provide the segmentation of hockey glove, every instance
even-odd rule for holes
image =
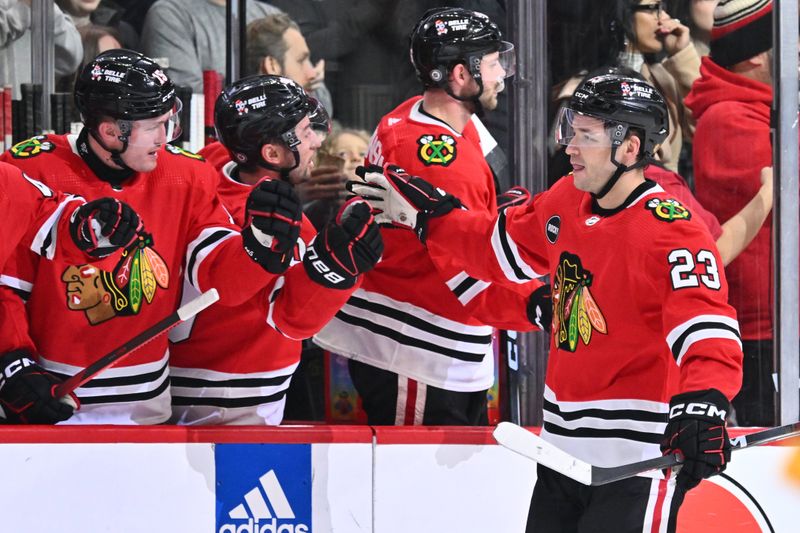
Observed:
[[[52,424],[69,419],[79,404],[77,397],[71,394],[59,399],[54,396],[54,389],[62,381],[49,373],[31,359],[29,354],[23,350],[17,350],[0,355],[0,401],[9,423],[36,424]]]
[[[542,330],[549,333],[551,329],[553,309],[552,307],[551,288],[549,283],[541,286],[534,291],[529,298],[527,306],[527,316],[530,322],[538,327]]]
[[[380,259],[384,247],[379,228],[372,215],[370,205],[360,198],[353,198],[343,205],[334,221],[328,224],[314,239],[309,245],[304,257],[304,266],[310,278],[325,287],[337,289],[349,289],[355,285],[358,275],[371,270]]]
[[[98,258],[106,256],[121,248],[126,248],[134,242],[143,226],[138,214],[128,205],[114,198],[104,197],[87,203],[76,209],[72,216],[70,224],[70,233],[77,247],[89,255]]]
[[[502,193],[497,195],[497,210],[499,212],[509,207],[513,207],[521,205],[528,205],[531,201],[531,194],[526,188],[519,186],[515,186]]]
[[[348,190],[370,202],[377,221],[382,224],[386,223],[397,226],[414,230],[421,242],[425,243],[425,237],[427,222],[430,218],[444,216],[453,209],[462,207],[461,202],[455,197],[438,188],[421,178],[409,175],[401,168],[394,165],[387,165],[385,169],[374,165],[367,167],[358,167],[356,173],[366,182],[352,181],[348,182]]]
[[[294,189],[289,183],[279,180],[264,180],[255,185],[249,196],[246,204],[247,214],[247,223],[241,233],[245,251],[255,261],[267,271],[276,274],[281,274],[289,268],[300,233],[302,216],[302,206]]]
[[[726,427],[726,417],[730,409],[730,404],[724,395],[716,389],[683,393],[673,396],[670,402],[669,419],[661,446],[662,453],[680,452],[684,458],[684,463],[677,476],[677,484],[687,490],[696,487],[702,479],[723,472],[730,460],[731,446]]]

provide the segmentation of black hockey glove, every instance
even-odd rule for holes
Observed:
[[[360,198],[353,198],[341,207],[335,220],[327,225],[314,239],[309,245],[304,257],[304,266],[310,278],[325,287],[337,289],[348,289],[354,286],[359,275],[372,269],[382,256],[384,246],[379,228],[372,215],[370,205]]]
[[[377,221],[382,224],[389,224],[414,230],[421,242],[425,242],[427,221],[431,218],[447,215],[452,209],[463,207],[458,198],[436,187],[419,177],[409,175],[401,168],[394,165],[387,165],[385,169],[374,165],[366,167],[358,167],[356,172],[364,181],[348,181],[348,190],[370,202]]]
[[[77,247],[92,257],[104,257],[114,252],[118,249],[130,246],[136,239],[143,226],[138,214],[127,204],[111,197],[104,197],[87,203],[76,209],[72,216],[70,224],[70,233]]]
[[[529,321],[544,331],[550,333],[551,330],[553,310],[550,283],[543,285],[535,290],[530,295],[527,306],[527,316]]]
[[[502,193],[497,195],[497,210],[499,212],[509,207],[513,207],[521,205],[528,205],[531,201],[531,194],[526,188],[519,186],[515,186]]]
[[[276,274],[281,274],[289,268],[294,254],[295,247],[301,231],[302,209],[301,203],[294,189],[289,183],[279,180],[264,180],[255,185],[249,196],[246,204],[247,214],[247,222],[242,232],[242,238],[245,251],[255,261],[267,271]]]
[[[8,423],[35,424],[52,424],[69,419],[79,404],[77,397],[71,394],[59,399],[54,396],[54,389],[62,381],[49,373],[32,360],[29,353],[23,350],[17,350],[3,354],[0,358],[0,400]]]
[[[726,418],[730,410],[730,405],[726,397],[715,388],[706,390],[684,393],[673,396],[670,402],[669,419],[661,446],[662,453],[680,452],[684,457],[684,463],[677,476],[677,484],[687,490],[694,488],[703,479],[722,472],[730,460],[731,446],[726,427]]]

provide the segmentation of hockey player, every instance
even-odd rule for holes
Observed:
[[[85,204],[82,198],[53,191],[43,184],[26,176],[14,166],[0,162],[0,212],[4,218],[0,226],[0,269],[18,245],[48,259],[71,260],[83,260],[105,256],[134,240],[141,226],[138,216],[129,206],[112,198],[102,198]],[[61,381],[38,366],[24,350],[13,350],[15,340],[6,335],[0,339],[0,400],[4,422],[46,423],[69,418],[77,404],[72,396],[60,401],[52,396],[52,387]],[[70,235],[70,240],[57,240],[58,235]]]
[[[558,119],[557,141],[566,145],[574,171],[534,199],[532,205],[509,208],[494,218],[478,212],[455,209],[453,197],[418,179],[392,168],[365,174],[374,186],[354,184],[352,188],[383,211],[376,219],[426,232],[428,249],[451,254],[473,275],[503,283],[521,283],[548,273],[553,285],[553,324],[545,390],[543,438],[590,464],[610,467],[658,456],[661,451],[680,451],[686,459],[676,478],[661,471],[599,487],[587,487],[540,466],[528,520],[528,531],[674,531],[678,509],[686,492],[706,477],[724,471],[731,456],[725,418],[741,382],[741,342],[734,310],[727,304],[727,287],[721,261],[710,235],[683,205],[643,176],[642,169],[667,134],[667,112],[662,96],[646,82],[614,75],[602,75],[584,81]]]
[[[463,267],[456,268],[447,256],[432,253],[411,234],[384,229],[386,248],[383,260],[365,279],[348,303],[314,339],[318,345],[349,358],[349,370],[370,424],[393,425],[479,425],[487,423],[486,393],[495,378],[491,340],[493,327],[520,330],[534,329],[524,314],[530,300],[533,317],[538,299],[528,297],[541,286],[538,282],[510,290],[468,276]],[[411,59],[424,86],[424,94],[406,101],[382,118],[371,140],[367,160],[372,163],[394,162],[457,194],[466,208],[489,215],[498,210],[493,175],[485,159],[478,128],[485,130],[473,114],[494,108],[506,76],[513,74],[513,45],[502,40],[498,27],[483,14],[458,8],[437,8],[425,14],[411,34]]]
[[[171,363],[173,422],[180,424],[280,424],[291,378],[300,361],[301,341],[317,332],[345,302],[359,284],[362,273],[372,268],[380,257],[383,247],[380,233],[366,202],[353,199],[341,209],[336,219],[318,234],[307,218],[303,216],[290,267],[262,291],[235,308],[213,307],[172,332]],[[293,209],[299,209],[300,202],[289,183],[308,179],[314,154],[322,143],[311,120],[319,104],[288,78],[264,75],[248,77],[233,84],[222,92],[215,103],[215,122],[221,144],[231,153],[228,162],[221,167],[218,189],[221,200],[238,225],[245,227],[247,223],[246,203],[253,186],[260,182],[289,191]],[[209,152],[219,154],[219,144],[207,146]]]
[[[240,234],[216,196],[217,172],[199,156],[165,144],[175,137],[178,125],[178,103],[173,85],[156,63],[136,52],[116,49],[100,54],[83,69],[75,83],[75,101],[86,125],[78,135],[46,135],[18,144],[1,157],[47,185],[91,199],[106,195],[129,202],[147,223],[147,228],[119,257],[101,262],[76,263],[38,260],[26,253],[6,267],[3,283],[26,294],[27,304],[5,297],[1,311],[17,326],[14,336],[30,336],[19,348],[36,353],[43,368],[62,378],[76,373],[136,332],[144,329],[176,310],[182,292],[218,288],[221,305],[238,305],[286,269],[284,258],[293,248],[301,212],[283,208],[281,191],[254,196],[248,204],[250,225]],[[162,335],[76,391],[82,406],[68,423],[156,424],[166,421],[171,413],[167,340]],[[188,287],[182,288],[184,272]]]

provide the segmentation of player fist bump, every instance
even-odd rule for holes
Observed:
[[[128,205],[114,198],[104,197],[86,203],[74,211],[70,223],[70,233],[77,247],[92,257],[104,257],[114,252],[118,249],[130,246],[136,239],[143,226],[138,214]]]
[[[302,215],[302,206],[296,191],[289,183],[279,180],[263,180],[254,186],[246,201],[247,219],[242,234],[243,245],[247,254],[267,271],[276,274],[281,274],[290,266],[297,240],[300,234]]]

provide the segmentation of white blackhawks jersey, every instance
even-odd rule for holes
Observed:
[[[452,391],[471,392],[490,388],[495,377],[491,342],[493,327],[520,330],[533,329],[525,313],[528,296],[541,284],[537,282],[520,287],[504,288],[468,276],[463,268],[456,268],[447,256],[430,253],[412,232],[385,228],[381,230],[385,245],[382,261],[365,275],[362,285],[325,328],[314,337],[315,343],[333,352],[413,379],[425,384]],[[380,165],[393,163],[453,193],[471,210],[487,214],[496,212],[496,194],[492,173],[484,157],[479,130],[472,121],[461,134],[421,109],[422,98],[414,97],[383,117],[371,141],[366,163]]]
[[[536,197],[531,205],[511,208],[492,218],[458,210],[429,223],[428,248],[450,254],[473,275],[503,283],[522,283],[533,277],[549,274],[552,280],[553,318],[544,400],[543,437],[574,456],[599,466],[609,467],[660,456],[659,445],[667,424],[669,400],[674,394],[716,388],[731,399],[738,391],[741,383],[741,342],[735,312],[727,303],[727,286],[718,252],[707,229],[657,184],[645,180],[618,210],[601,210],[588,194],[575,189],[570,175]]]

